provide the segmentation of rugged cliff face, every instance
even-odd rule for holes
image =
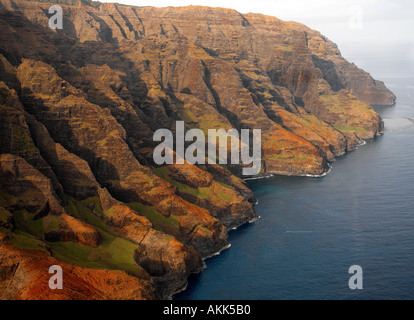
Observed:
[[[243,15],[233,10],[203,7],[161,8],[123,6],[115,4],[63,5],[63,30],[49,30],[49,3],[0,0],[0,219],[0,298],[90,298],[143,299],[164,298],[185,287],[188,274],[202,270],[202,259],[228,246],[227,230],[255,218],[254,196],[240,177],[240,166],[198,165],[193,164],[158,166],[152,160],[154,131],[165,127],[175,132],[175,121],[184,120],[187,129],[262,129],[262,173],[293,175],[324,173],[328,167],[327,162],[352,149],[363,140],[382,133],[382,121],[369,104],[392,105],[396,98],[381,82],[342,58],[336,45],[319,33],[300,24],[258,14]],[[73,273],[66,291],[58,292],[46,288],[48,275],[38,272],[53,264],[59,264]]]

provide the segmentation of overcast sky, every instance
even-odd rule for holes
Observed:
[[[362,46],[362,48],[382,47],[403,46],[407,55],[414,59],[414,1],[410,0],[289,0],[170,0],[99,0],[103,2],[115,2],[140,6],[154,6],[158,7],[175,6],[198,5],[217,7],[233,8],[242,13],[255,12],[275,16],[280,19],[301,22],[312,28],[320,31],[334,42],[338,44],[343,54],[349,48],[356,45]]]

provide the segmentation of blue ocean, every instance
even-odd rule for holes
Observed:
[[[191,278],[187,289],[173,299],[414,299],[414,62],[402,54],[397,55],[395,50],[390,50],[389,54],[382,52],[354,50],[350,48],[345,57],[383,81],[397,96],[396,106],[375,108],[385,121],[385,131],[383,135],[372,140],[336,160],[329,174],[321,178],[275,176],[268,179],[247,181],[259,201],[256,209],[260,219],[229,232],[231,247],[219,255],[206,260],[206,269]],[[363,289],[351,290],[347,284],[351,275],[347,272],[351,265],[360,265],[363,271]]]

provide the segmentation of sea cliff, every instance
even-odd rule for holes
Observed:
[[[194,6],[174,8],[137,7],[114,4],[63,1],[63,30],[52,30],[48,27],[50,3],[32,2],[20,0],[0,0],[0,262],[0,299],[148,299],[167,298],[185,287],[190,273],[203,269],[203,259],[229,246],[227,231],[256,218],[253,193],[242,179],[240,166],[178,164],[159,166],[154,163],[152,154],[155,146],[153,135],[157,129],[166,128],[174,132],[176,121],[185,121],[186,129],[262,129],[262,174],[305,175],[322,175],[329,169],[328,163],[365,140],[383,133],[383,122],[370,105],[392,105],[397,97],[382,83],[344,59],[336,45],[318,32],[300,24],[258,14],[241,14],[234,10]],[[49,291],[47,267],[56,263],[70,273],[63,290]]]

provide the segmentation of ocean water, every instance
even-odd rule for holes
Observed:
[[[207,260],[205,271],[191,277],[187,290],[177,295],[174,299],[414,299],[414,121],[414,64],[402,55],[396,56],[394,51],[380,55],[367,52],[361,55],[349,49],[347,58],[385,82],[388,87],[397,95],[397,105],[390,107],[375,107],[385,121],[385,133],[341,157],[334,162],[330,173],[320,178],[275,176],[269,179],[248,181],[260,203],[255,207],[261,219],[229,232],[231,247],[219,255]],[[363,290],[352,290],[347,286],[351,275],[347,272],[351,265],[360,265],[363,270]]]

